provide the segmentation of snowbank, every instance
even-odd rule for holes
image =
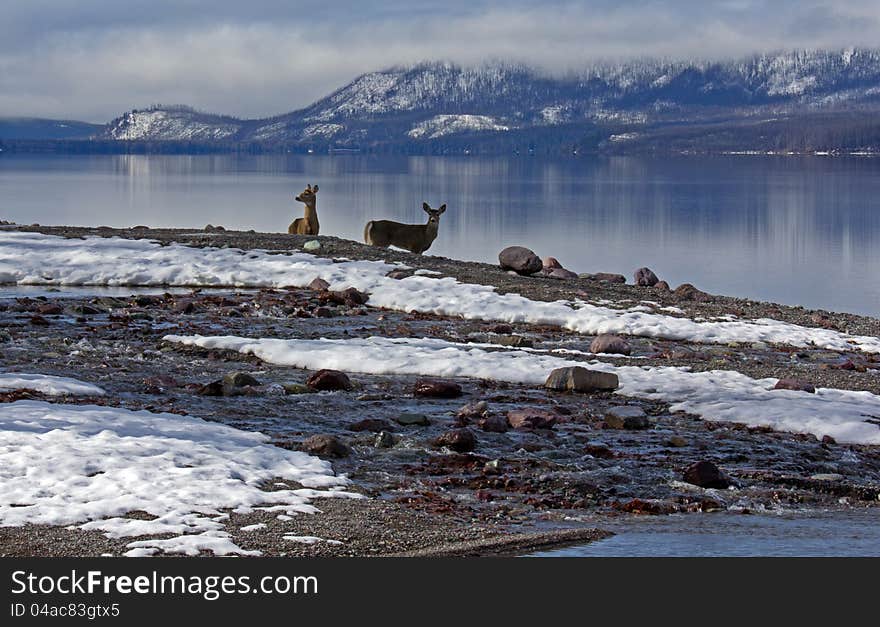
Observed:
[[[452,278],[432,278],[420,275],[398,280],[384,276],[396,266],[380,262],[348,261],[338,263],[303,253],[273,254],[263,251],[188,247],[176,244],[162,246],[153,241],[92,237],[81,239],[67,239],[39,234],[0,231],[0,283],[69,285],[192,286],[280,287],[305,286],[317,276],[327,280],[332,290],[352,287],[370,293],[369,305],[408,312],[415,311],[483,320],[555,325],[583,334],[614,333],[707,343],[764,342],[804,347],[811,346],[832,350],[859,350],[880,354],[880,337],[854,336],[827,329],[808,328],[770,319],[750,321],[698,321],[644,311],[645,306],[623,311],[580,301],[537,302],[515,294],[499,294],[490,286],[461,283]]]
[[[72,395],[93,396],[102,396],[106,393],[100,387],[71,378],[39,374],[15,373],[0,373],[0,392],[22,389],[37,391],[43,394],[54,396]]]
[[[288,514],[317,512],[310,501],[317,496],[355,496],[343,491],[347,478],[334,476],[330,463],[309,455],[268,445],[266,436],[191,417],[95,406],[78,406],[31,401],[0,404],[0,525],[17,526],[28,524],[79,525],[81,529],[102,531],[110,537],[174,534],[175,538],[133,542],[131,555],[145,555],[160,551],[193,554],[205,549],[218,554],[244,553],[223,530],[221,508],[233,508],[236,513],[280,505]],[[305,488],[267,492],[259,488],[262,482],[278,477],[298,482]],[[144,520],[123,517],[132,510],[143,510],[156,518]]]
[[[168,335],[164,340],[211,349],[226,349],[254,355],[267,363],[311,369],[326,368],[377,375],[399,374],[481,378],[535,385],[543,384],[552,368],[579,365],[617,374],[620,381],[619,394],[670,402],[672,411],[685,411],[713,421],[726,421],[773,428],[777,430],[833,437],[840,442],[880,444],[880,428],[865,419],[880,417],[880,397],[867,392],[820,389],[815,393],[772,389],[778,379],[754,379],[733,371],[690,372],[687,368],[662,367],[615,366],[599,361],[573,361],[545,354],[516,350],[490,350],[433,339],[393,339],[377,337],[343,340],[251,339],[232,336],[214,337]]]

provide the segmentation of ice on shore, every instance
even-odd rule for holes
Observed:
[[[51,285],[270,287],[306,286],[317,276],[329,282],[331,290],[353,287],[370,294],[369,305],[402,311],[430,313],[480,320],[555,325],[583,334],[613,333],[707,343],[760,342],[838,350],[858,350],[880,354],[880,338],[850,335],[827,329],[810,328],[770,319],[751,320],[698,321],[635,309],[621,310],[579,301],[536,302],[516,294],[499,294],[490,286],[462,283],[450,277],[436,278],[420,275],[394,280],[384,276],[397,266],[380,262],[364,261],[339,262],[299,252],[280,254],[263,251],[191,247],[178,244],[161,245],[155,241],[92,237],[69,239],[33,233],[0,231],[0,283]]]
[[[233,543],[224,527],[222,508],[244,513],[258,509],[280,510],[289,514],[318,512],[311,502],[316,497],[356,496],[344,491],[348,479],[334,475],[331,465],[313,456],[272,446],[264,434],[244,431],[192,417],[107,407],[54,404],[38,401],[20,401],[0,405],[0,526],[19,526],[27,524],[76,525],[82,529],[100,531],[113,538],[173,534],[173,538],[140,540],[129,545],[132,555],[147,555],[160,551],[193,554],[205,549],[216,554],[246,553]],[[259,486],[277,477],[299,483],[302,489],[265,491]],[[149,519],[127,518],[125,514],[137,510],[149,513]]]
[[[106,393],[100,387],[72,378],[41,374],[19,373],[0,373],[0,392],[3,392],[22,389],[35,391],[52,396],[76,395],[87,396],[102,396]]]
[[[782,431],[834,437],[838,442],[880,444],[880,428],[872,421],[880,420],[880,398],[872,393],[821,388],[815,393],[772,389],[778,380],[774,378],[755,379],[734,371],[691,372],[688,368],[673,367],[617,366],[599,361],[573,361],[546,354],[517,350],[492,350],[433,339],[381,338],[336,340],[270,339],[253,339],[231,336],[213,337],[168,335],[167,341],[209,349],[230,350],[253,355],[268,363],[307,369],[330,368],[349,372],[379,375],[415,375],[480,378],[534,385],[543,384],[552,368],[578,365],[617,374],[620,382],[619,394],[669,402],[673,411],[685,411],[713,421],[727,421],[756,426],[766,426]]]

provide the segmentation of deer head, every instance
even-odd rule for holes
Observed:
[[[317,185],[313,187],[309,183],[305,190],[301,193],[295,197],[295,200],[306,204],[312,206],[316,203],[316,195],[319,189]]]
[[[428,203],[424,202],[423,205],[423,209],[428,215],[428,224],[436,226],[440,224],[439,223],[440,215],[445,212],[446,208],[446,204],[441,205],[437,210],[431,208]]]

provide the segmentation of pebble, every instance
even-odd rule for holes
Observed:
[[[317,240],[310,240],[303,245],[303,250],[308,251],[315,251],[320,249],[322,244]]]

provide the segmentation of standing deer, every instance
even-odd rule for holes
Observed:
[[[391,245],[407,250],[413,253],[420,254],[426,251],[437,237],[440,215],[446,211],[446,204],[441,205],[438,210],[432,209],[427,203],[423,203],[423,209],[428,215],[428,222],[423,225],[404,224],[387,220],[376,220],[368,222],[365,227],[364,238],[367,244],[380,247],[387,247]]]
[[[295,197],[295,200],[305,204],[305,211],[304,218],[297,218],[289,225],[288,234],[309,235],[319,235],[319,224],[316,209],[316,195],[319,189],[317,185],[313,187],[309,183],[306,188],[302,193]]]

